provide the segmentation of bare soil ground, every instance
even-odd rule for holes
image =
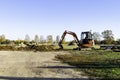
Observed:
[[[0,79],[10,79],[14,78],[14,79],[22,77],[27,78],[44,78],[42,79],[47,78],[47,79],[52,78],[87,78],[87,76],[81,76],[82,72],[75,71],[73,67],[72,69],[72,66],[65,64],[61,63],[61,62],[56,60],[55,57],[56,55],[61,54],[69,54],[69,53],[64,51],[54,52],[37,52],[27,51],[29,52],[25,51],[0,51]]]

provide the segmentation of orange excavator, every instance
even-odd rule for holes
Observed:
[[[62,36],[61,37],[61,38],[58,44],[61,50],[62,48],[63,50],[63,46],[62,43],[67,33],[68,34],[69,34],[73,36],[76,43],[78,47],[78,48],[76,49],[81,50],[81,48],[91,48],[93,46],[94,42],[92,38],[92,35],[90,31],[84,32],[81,33],[81,40],[79,40],[76,34],[77,33],[73,33],[75,32],[65,30]]]

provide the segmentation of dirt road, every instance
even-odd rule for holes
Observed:
[[[48,80],[52,78],[62,78],[60,79],[70,78],[70,80],[74,78],[88,78],[85,76],[81,76],[82,72],[78,72],[73,69],[75,68],[71,68],[73,67],[66,64],[64,64],[59,61],[55,60],[55,56],[58,54],[70,54],[67,52],[61,52],[63,51],[57,52],[33,52],[17,51],[0,51],[0,79],[24,79],[22,78],[27,79],[42,79],[40,80],[48,79]]]

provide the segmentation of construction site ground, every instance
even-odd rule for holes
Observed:
[[[87,76],[83,76],[82,73],[82,72],[74,70],[74,68],[71,68],[73,67],[69,65],[61,62],[55,59],[55,56],[59,54],[68,54],[70,53],[66,51],[62,51],[54,52],[55,51],[47,52],[41,52],[25,51],[0,51],[0,79],[4,79],[8,80],[19,79],[19,80],[24,79],[32,79],[30,80],[36,79],[34,80],[39,79],[44,80],[59,79],[67,80],[65,79],[74,80],[82,79],[82,78],[86,80],[87,78]]]

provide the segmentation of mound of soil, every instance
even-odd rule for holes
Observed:
[[[44,45],[36,46],[34,45],[29,47],[30,50],[41,51],[50,51],[54,50],[53,46],[54,47],[53,45]]]
[[[13,51],[53,51],[54,50],[54,46],[52,45],[41,45],[39,46],[33,45],[24,47],[10,46],[0,46],[0,50],[4,50]]]

